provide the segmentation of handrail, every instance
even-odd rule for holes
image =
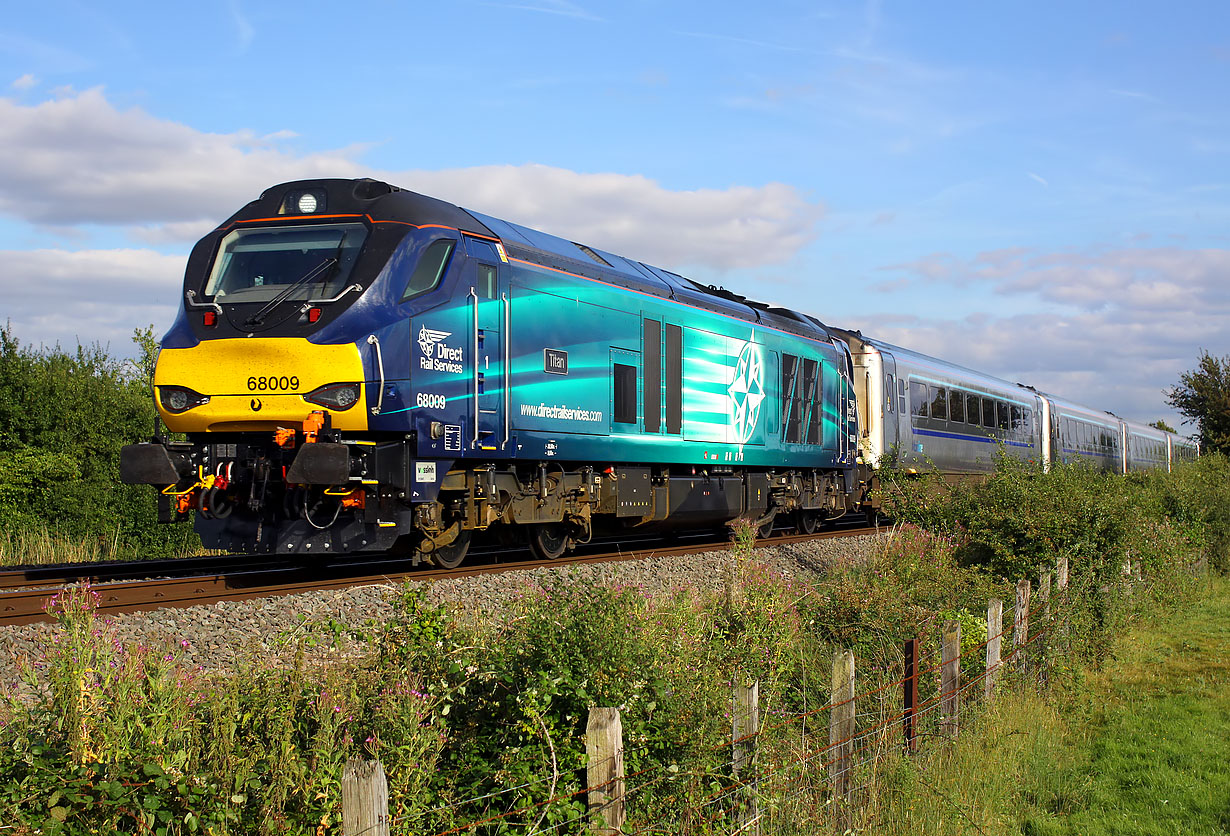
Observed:
[[[510,441],[511,377],[510,342],[511,337],[510,326],[510,303],[507,292],[501,295],[504,317],[502,338],[503,342],[503,367],[504,389],[503,396],[504,406],[503,427],[504,431],[503,436],[502,449],[506,448]]]
[[[471,449],[477,449],[479,438],[479,418],[480,414],[479,397],[479,330],[478,299],[475,288],[471,287],[468,295],[471,299],[472,315],[472,339],[473,393],[472,434]]]
[[[202,302],[195,301],[197,295],[194,290],[189,289],[185,293],[186,305],[191,308],[213,308],[220,316],[223,312],[221,307],[216,301]]]
[[[312,306],[323,304],[330,304],[336,302],[349,293],[356,291],[362,291],[362,284],[354,283],[345,288],[332,298],[324,298],[310,299],[306,301],[301,309],[301,313],[305,312]]]
[[[377,336],[373,334],[366,339],[368,344],[374,346],[379,376],[379,383],[377,404],[369,409],[374,416],[380,414],[382,407],[385,384],[385,374],[379,340]]]

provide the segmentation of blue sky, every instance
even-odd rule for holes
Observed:
[[[122,355],[135,326],[171,322],[186,254],[195,239],[270,184],[306,176],[371,176],[665,267],[983,370],[1143,420],[1172,416],[1161,393],[1196,363],[1199,349],[1230,355],[1226,318],[1230,305],[1230,8],[1225,3],[765,3],[548,0],[469,2],[86,4],[50,0],[10,12],[0,31],[0,312],[26,343],[103,342]]]

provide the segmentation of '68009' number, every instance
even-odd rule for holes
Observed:
[[[248,377],[247,384],[249,391],[294,391],[299,389],[300,382],[297,376],[259,376]]]

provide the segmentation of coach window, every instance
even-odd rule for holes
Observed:
[[[1034,427],[1032,410],[1027,407],[1023,409],[1024,433],[1026,437],[1032,439]]]
[[[1007,432],[1010,427],[1010,411],[1008,405],[1002,402],[997,402],[997,424],[1000,430]]]
[[[964,423],[966,419],[965,414],[965,398],[963,393],[956,390],[952,390],[950,400],[950,420],[953,422]]]
[[[1024,423],[1022,407],[1016,404],[1011,404],[1012,430],[1013,434],[1020,436],[1024,434]]]
[[[637,378],[636,367],[617,363],[614,367],[613,383],[614,421],[618,423],[637,424]]]
[[[982,426],[988,429],[994,429],[996,426],[996,417],[995,402],[993,399],[984,397],[982,400]]]
[[[430,244],[422,254],[408,282],[400,301],[405,301],[415,296],[435,288],[443,275],[456,242],[449,239],[440,239]]]
[[[978,396],[971,394],[965,394],[965,401],[967,422],[976,426],[980,425],[981,413],[981,402]]]
[[[929,394],[927,385],[914,381],[910,381],[910,400],[912,415],[916,417],[927,417],[929,413]]]
[[[948,398],[948,389],[941,387],[936,387],[934,396],[931,403],[931,418],[944,421],[948,420],[948,410],[947,406]]]

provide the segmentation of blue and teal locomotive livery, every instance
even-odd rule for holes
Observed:
[[[273,186],[196,245],[188,261],[179,316],[163,341],[154,378],[156,406],[170,435],[124,449],[120,466],[125,481],[158,485],[164,520],[185,519],[191,511],[207,548],[316,554],[401,549],[446,567],[460,563],[476,533],[495,529],[523,537],[540,556],[555,557],[604,528],[724,523],[740,517],[762,528],[784,519],[806,531],[859,505],[868,471],[860,465],[852,356],[846,341],[812,317],[754,302],[670,272],[371,180],[313,180]]]

